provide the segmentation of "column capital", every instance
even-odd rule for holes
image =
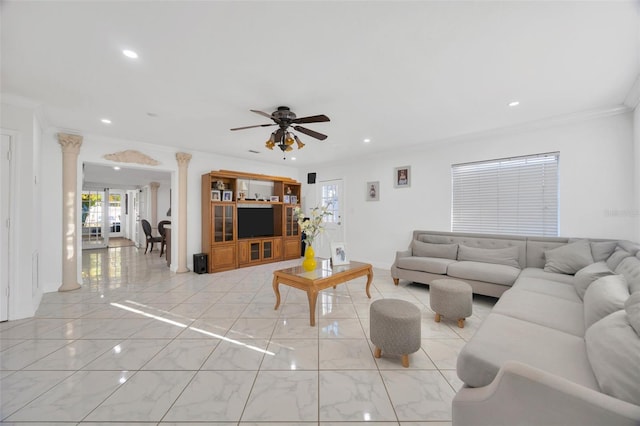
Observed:
[[[179,153],[176,153],[176,159],[178,163],[179,166],[187,166],[192,157],[192,155],[188,153],[181,152],[177,152]]]
[[[78,154],[83,141],[83,137],[81,135],[77,135],[64,133],[57,133],[58,141],[61,146],[63,153],[73,153]]]
[[[150,182],[150,187],[152,190],[156,190],[160,187],[160,183],[158,182]]]

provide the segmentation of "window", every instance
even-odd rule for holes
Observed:
[[[323,184],[321,191],[321,206],[327,206],[327,211],[332,215],[325,216],[323,221],[327,223],[336,223],[340,221],[338,187],[336,184]]]
[[[452,208],[451,231],[502,234],[558,236],[558,174],[559,152],[452,165]]]

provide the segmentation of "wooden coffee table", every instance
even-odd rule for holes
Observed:
[[[308,298],[310,314],[310,325],[315,327],[315,315],[317,296],[320,291],[331,287],[336,288],[337,285],[351,280],[361,276],[367,276],[367,281],[365,290],[368,297],[372,298],[369,291],[373,276],[372,264],[351,261],[349,264],[332,266],[329,259],[317,259],[317,266],[315,270],[311,271],[306,271],[300,266],[275,271],[273,279],[273,287],[276,297],[276,303],[274,309],[277,310],[281,301],[279,289],[279,284],[283,284],[306,291]]]

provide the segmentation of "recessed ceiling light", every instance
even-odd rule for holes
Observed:
[[[294,161],[296,160],[296,157],[291,157],[291,160]]]
[[[514,107],[519,105],[521,103],[518,101],[513,101],[508,104],[509,107]]]
[[[104,118],[100,120],[102,121],[101,122],[105,124],[110,124],[112,123],[111,120]]]
[[[125,50],[122,51],[123,55],[124,55],[129,58],[133,59],[137,59],[138,58],[138,54],[134,51],[125,49]]]
[[[122,169],[118,166],[114,166],[113,169],[115,170],[119,170]]]
[[[154,118],[158,117],[158,114],[153,112],[147,112],[147,114],[149,117],[153,117]]]
[[[370,143],[371,141],[371,139],[367,138],[366,137],[363,141],[365,142],[363,143]]]

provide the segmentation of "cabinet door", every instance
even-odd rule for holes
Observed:
[[[234,240],[234,234],[235,214],[235,210],[234,206],[230,205],[226,205],[224,208],[224,241],[229,242]]]
[[[262,243],[262,259],[265,260],[269,260],[273,258],[273,241],[271,240],[263,240]]]
[[[220,271],[232,269],[236,268],[236,244],[220,244],[212,247],[211,250],[212,255],[210,260],[211,264],[210,271]]]
[[[295,207],[286,207],[285,212],[285,236],[290,237],[299,235],[299,228],[296,215],[295,217]]]
[[[273,259],[276,260],[281,260],[282,258],[282,239],[278,238],[273,240]]]
[[[284,260],[292,259],[301,258],[301,241],[298,239],[284,239]]]
[[[219,243],[224,241],[224,221],[223,216],[224,206],[220,205],[213,204],[213,207],[211,211],[212,216],[211,221],[213,225],[212,230],[212,241],[215,243]]]
[[[250,250],[250,261],[260,261],[261,259],[261,242],[259,241],[251,241],[253,242],[249,242]]]
[[[249,263],[249,243],[246,241],[242,241],[238,242],[238,263],[241,264],[245,264]]]

